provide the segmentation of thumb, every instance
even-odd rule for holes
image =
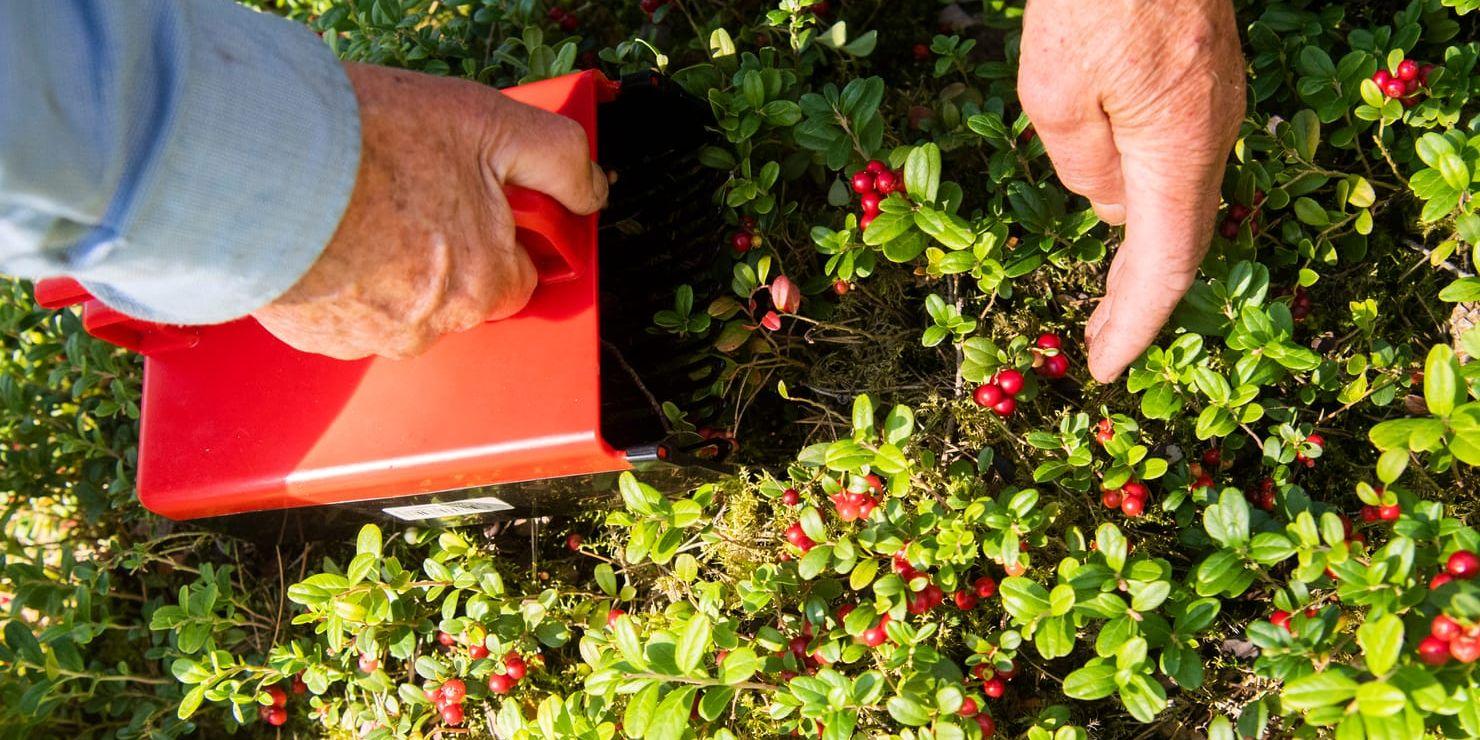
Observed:
[[[1086,331],[1090,372],[1099,382],[1110,382],[1120,375],[1154,340],[1195,278],[1197,269],[1208,247],[1224,163],[1221,157],[1197,164],[1131,150],[1122,152],[1127,216],[1125,238],[1114,258],[1107,280],[1106,295],[1088,323]]]
[[[592,159],[592,144],[583,127],[572,119],[527,105],[490,90],[497,98],[494,136],[485,149],[485,163],[503,186],[518,186],[547,193],[575,214],[592,214],[605,205],[608,187],[607,175]]]

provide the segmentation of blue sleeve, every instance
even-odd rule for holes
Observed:
[[[216,323],[245,315],[285,292],[307,271],[334,233],[354,187],[360,144],[358,105],[345,72],[324,43],[303,26],[219,0],[0,0],[0,272],[31,278],[63,275],[78,278],[102,301],[137,318],[170,323]]]

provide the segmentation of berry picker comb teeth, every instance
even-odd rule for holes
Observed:
[[[79,305],[87,332],[145,356],[137,487],[142,504],[157,514],[268,542],[334,536],[368,521],[465,523],[490,518],[530,517],[613,501],[617,474],[634,469],[659,489],[678,490],[723,470],[732,445],[723,438],[706,439],[664,414],[665,401],[689,408],[719,373],[716,365],[676,359],[689,356],[672,339],[648,333],[653,312],[671,303],[676,285],[717,279],[710,274],[723,224],[710,196],[723,173],[699,165],[698,152],[711,138],[709,108],[664,77],[647,73],[613,83],[594,70],[504,90],[513,98],[568,116],[584,125],[599,161],[615,174],[609,209],[598,216],[575,217],[543,193],[509,188],[520,242],[533,256],[542,278],[528,307],[518,315],[440,339],[426,354],[412,359],[340,361],[299,352],[278,341],[250,318],[216,326],[176,327],[139,322],[106,307],[71,279],[43,280],[36,285],[37,303],[52,308]]]

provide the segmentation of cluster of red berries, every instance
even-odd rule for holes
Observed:
[[[799,549],[804,553],[816,546],[816,542],[811,539],[805,532],[799,522],[794,522],[785,531],[784,536],[788,542]]]
[[[1066,375],[1069,368],[1069,363],[1062,348],[1062,339],[1057,333],[1045,332],[1040,335],[1035,342],[1033,368],[1038,375],[1047,379],[1057,379]]]
[[[488,649],[480,642],[474,642],[468,646],[467,650],[469,657],[475,660],[485,658],[489,655]],[[437,641],[441,646],[450,648],[454,646],[458,643],[458,639],[454,636],[445,632],[439,632],[437,636]],[[576,538],[580,535],[572,535]]]
[[[982,692],[987,698],[995,699],[1005,695],[1006,683],[1019,673],[1016,664],[1010,661],[1006,669],[994,669],[991,665],[984,663],[976,665],[971,672],[972,676],[983,681]],[[995,724],[990,716],[980,713],[980,707],[973,697],[968,697],[957,712],[961,716],[975,719],[984,737],[990,737],[995,731]]]
[[[671,0],[640,0],[640,9],[651,17],[657,10],[671,2]]]
[[[1132,518],[1140,516],[1144,512],[1149,496],[1149,489],[1144,483],[1134,480],[1126,482],[1120,489],[1108,489],[1102,490],[1102,504],[1109,509],[1120,509],[1124,515]]]
[[[1107,445],[1114,437],[1114,431],[1112,419],[1106,418],[1102,418],[1097,425],[1095,435],[1096,441],[1103,446]]]
[[[1189,462],[1189,474],[1192,480],[1189,484],[1189,490],[1196,491],[1200,489],[1213,487],[1215,482],[1210,471],[1215,471],[1221,466],[1221,452],[1215,448],[1204,451],[1200,461]]]
[[[451,726],[457,726],[464,723],[464,712],[463,705],[466,695],[466,686],[463,680],[453,677],[445,680],[438,686],[431,682],[424,685],[425,696],[436,708],[444,724]]]
[[[1249,504],[1266,511],[1273,511],[1276,500],[1275,482],[1269,477],[1265,477],[1258,482],[1257,487],[1243,491],[1244,495]]]
[[[883,491],[883,482],[877,475],[869,474],[864,479],[870,493],[848,491],[844,490],[832,495],[830,499],[834,506],[835,512],[842,521],[847,522],[868,518],[879,503],[877,496],[881,496]]]
[[[1400,100],[1404,107],[1410,107],[1417,103],[1417,94],[1422,87],[1427,85],[1430,72],[1434,69],[1432,64],[1420,64],[1413,60],[1403,59],[1398,65],[1394,74],[1384,68],[1378,70],[1371,78],[1386,97]]]
[[[504,670],[491,675],[488,680],[488,688],[491,693],[497,695],[507,694],[526,675],[527,667],[523,657],[516,652],[511,650],[503,658]]]
[[[878,160],[870,160],[864,168],[858,171],[852,176],[851,187],[860,197],[862,216],[859,224],[861,229],[865,230],[878,214],[882,200],[890,194],[902,190],[904,186],[903,179],[900,174],[889,169],[886,164]]]
[[[1271,623],[1282,628],[1288,633],[1292,635],[1296,634],[1290,625],[1290,621],[1292,617],[1292,613],[1282,610],[1277,610],[1270,614],[1269,620]],[[1309,618],[1313,618],[1317,616],[1319,612],[1315,607],[1309,607],[1304,610],[1305,617]]]
[[[1223,238],[1232,240],[1237,238],[1242,224],[1258,213],[1259,205],[1264,200],[1264,193],[1258,192],[1255,197],[1255,206],[1253,207],[1240,203],[1231,204],[1219,226],[1219,233]],[[1251,223],[1251,229],[1257,232],[1258,228],[1257,222]]]
[[[735,254],[743,254],[762,245],[762,237],[755,233],[757,222],[753,216],[742,216],[739,220],[741,227],[730,235],[730,244]]]
[[[288,718],[286,706],[288,698],[287,693],[281,686],[271,686],[265,690],[271,699],[271,705],[259,705],[258,710],[260,719],[270,726],[278,727],[284,725]],[[293,694],[301,695],[306,692],[307,688],[300,676],[295,676],[292,681],[291,686]]]
[[[1430,582],[1430,589],[1435,589],[1455,579],[1468,580],[1480,572],[1480,557],[1468,550],[1462,550],[1454,553],[1447,559],[1444,571],[1436,575]]]
[[[1306,291],[1303,287],[1296,287],[1293,293],[1291,308],[1291,312],[1292,318],[1296,321],[1302,321],[1312,312],[1312,303]],[[1320,439],[1319,435],[1313,435]]]
[[[1442,666],[1452,658],[1466,664],[1472,663],[1480,658],[1480,624],[1474,624],[1467,627],[1440,613],[1431,622],[1429,635],[1424,637],[1418,644],[1417,649],[1420,661],[1431,666]]]
[[[1401,516],[1402,510],[1400,504],[1395,504],[1378,506],[1364,505],[1360,511],[1360,516],[1363,521],[1369,523],[1380,521],[1395,521]],[[1379,495],[1383,494],[1383,488],[1379,487],[1375,491]]]
[[[580,23],[579,18],[574,14],[558,6],[554,6],[549,9],[547,14],[550,19],[558,24],[561,29],[567,33],[575,31],[579,27]]]
[[[1325,441],[1322,435],[1313,433],[1306,437],[1305,443],[1313,446],[1318,449],[1323,450]],[[1303,464],[1308,468],[1313,468],[1315,464],[1315,460],[1305,455],[1303,451],[1297,451],[1295,458],[1295,462]]]
[[[1022,373],[1015,369],[1009,368],[998,372],[992,379],[978,387],[973,394],[973,401],[981,407],[990,409],[1001,418],[1010,417],[1016,410],[1016,396],[1022,391],[1025,382]]]

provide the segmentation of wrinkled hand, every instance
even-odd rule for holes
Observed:
[[[362,154],[352,197],[334,236],[317,262],[285,295],[253,314],[270,332],[296,348],[346,360],[376,354],[401,358],[422,352],[440,336],[515,313],[527,303],[537,280],[534,264],[515,240],[514,221],[501,187],[515,185],[546,192],[575,213],[588,214],[603,206],[608,186],[604,173],[590,160],[587,140],[581,127],[569,119],[513,101],[494,90],[476,83],[351,63],[346,67],[360,106]]]
[[[1021,101],[1066,187],[1089,198],[1102,220],[1126,226],[1125,237],[1110,266],[1105,296],[1085,327],[1091,374],[1103,383],[1114,379],[1150,345],[1191,283],[1209,244],[1225,162],[1245,111],[1244,68],[1231,0],[1030,0],[1026,9],[1018,79]]]

